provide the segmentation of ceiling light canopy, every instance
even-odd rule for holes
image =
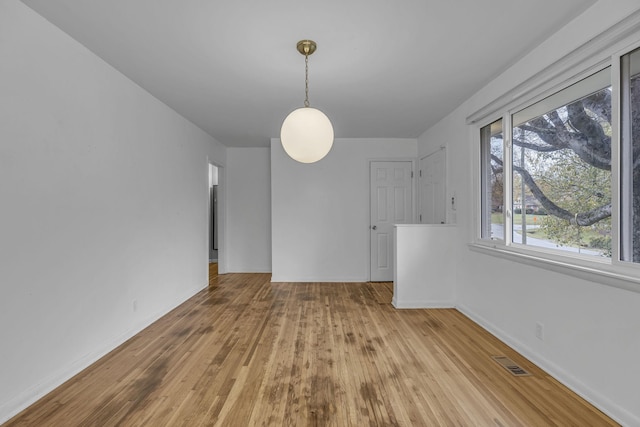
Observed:
[[[293,159],[302,163],[313,163],[319,161],[327,155],[333,145],[334,135],[332,124],[326,115],[319,110],[309,106],[308,87],[308,57],[316,50],[317,46],[315,42],[310,40],[302,40],[297,43],[297,50],[305,56],[305,97],[304,106],[293,111],[286,117],[282,125],[280,137],[282,145],[286,153]]]

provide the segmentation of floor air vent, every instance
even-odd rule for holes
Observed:
[[[518,365],[506,356],[491,356],[496,362],[502,366],[512,374],[515,376],[530,376],[531,374]]]

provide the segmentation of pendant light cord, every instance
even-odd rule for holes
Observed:
[[[308,79],[308,54],[305,54],[305,98],[304,105],[305,107],[309,107],[309,98],[308,94],[309,90]]]

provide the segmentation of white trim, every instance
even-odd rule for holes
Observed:
[[[420,160],[430,156],[440,151],[443,151],[443,149],[446,153],[446,145],[440,145],[439,147],[430,151],[429,151],[421,157],[420,156]]]
[[[605,395],[587,386],[577,378],[521,342],[498,328],[486,319],[476,313],[464,305],[459,305],[455,308],[464,315],[483,328],[494,336],[541,368],[554,378],[610,417],[615,421],[622,425],[635,426],[640,426],[640,418],[621,407]]]
[[[396,309],[434,309],[451,308],[455,308],[455,304],[453,300],[434,301],[430,300],[424,301],[408,300],[410,301],[399,301],[394,298],[393,297],[392,304]]]
[[[627,263],[623,265],[616,265],[596,259],[589,259],[582,257],[563,256],[541,251],[537,251],[511,247],[494,245],[490,246],[488,242],[484,244],[475,243],[469,244],[469,248],[473,251],[557,272],[593,282],[640,293],[640,270],[638,266]]]
[[[543,115],[575,101],[581,98],[600,91],[610,86],[612,80],[610,67],[605,67],[559,90],[555,91],[551,94],[536,102],[529,104],[523,108],[513,112],[512,117],[512,126],[516,127],[532,119]]]
[[[2,424],[33,404],[40,399],[111,352],[142,331],[200,292],[208,287],[208,283],[197,289],[186,292],[171,304],[166,307],[135,324],[128,331],[104,344],[96,349],[62,367],[49,375],[38,383],[24,390],[20,391],[11,399],[0,406],[0,424]]]
[[[624,247],[633,247],[633,240],[630,233],[623,235],[621,228],[623,225],[621,219],[622,213],[631,209],[632,205],[631,201],[622,197],[620,193],[623,188],[630,188],[631,182],[628,176],[622,176],[621,171],[623,163],[630,167],[631,160],[623,157],[624,151],[622,137],[623,130],[620,125],[622,109],[621,105],[622,99],[622,94],[621,61],[623,56],[639,48],[640,48],[640,40],[625,46],[612,56],[612,85],[614,89],[612,93],[612,159],[617,159],[612,164],[612,206],[619,206],[619,210],[618,215],[612,215],[612,236],[619,245],[612,245],[612,258],[616,264],[620,264],[621,248],[623,244],[622,238],[626,239]]]
[[[640,264],[619,260],[620,226],[620,146],[619,118],[620,114],[620,57],[640,47],[640,9],[630,16],[581,46],[562,59],[551,65],[466,118],[472,135],[473,186],[475,193],[474,228],[470,248],[475,251],[555,271],[599,283],[640,293]],[[511,114],[534,104],[556,92],[564,89],[592,74],[602,70],[611,66],[612,106],[612,180],[611,184],[612,200],[612,258],[608,259],[578,255],[558,250],[541,248],[513,243],[512,226],[513,219],[512,206],[512,177]],[[481,212],[480,151],[480,129],[499,118],[498,114],[502,114],[505,159],[504,173],[505,241],[481,239]]]
[[[622,48],[616,46],[630,37],[640,29],[640,9],[594,38],[588,41],[558,61],[546,67],[531,77],[465,118],[467,124],[477,124],[482,121],[486,121],[489,116],[495,116],[502,113],[505,109],[513,109],[520,100],[531,100],[535,95],[549,90],[568,80],[575,79],[578,74],[576,70],[588,70],[598,66],[610,59],[612,51]]]
[[[622,236],[620,228],[620,214],[623,210],[622,205],[623,200],[620,193],[621,187],[621,177],[620,173],[621,163],[621,149],[620,144],[621,138],[620,131],[620,92],[621,88],[620,69],[620,60],[622,55],[619,54],[612,57],[611,71],[611,83],[612,87],[611,102],[611,125],[612,129],[611,142],[611,197],[612,211],[617,212],[611,216],[611,231],[612,247],[611,260],[620,260],[620,246],[622,243]]]
[[[455,228],[458,226],[455,224],[428,224],[412,223],[410,224],[394,224],[395,229],[396,228],[428,228],[435,227],[433,228],[451,227]]]
[[[512,117],[510,112],[505,112],[503,119],[503,140],[504,144],[503,149],[504,154],[503,161],[503,198],[504,222],[504,238],[503,242],[508,246],[513,240],[513,214],[512,210],[513,206],[513,159],[512,136]]]
[[[218,274],[224,274],[228,273],[227,246],[227,219],[228,215],[227,190],[227,183],[226,166],[222,166],[213,160],[208,158],[208,162],[214,165],[218,168]]]
[[[317,276],[278,276],[272,275],[271,279],[271,283],[329,283],[333,284],[350,283],[361,283],[368,282],[367,277],[357,276],[331,276],[327,277],[325,276],[321,277]]]
[[[426,154],[418,159],[415,165],[416,171],[420,172],[416,177],[414,184],[415,184],[415,197],[414,201],[415,207],[415,214],[413,220],[414,223],[422,224],[420,216],[423,212],[421,211],[422,201],[421,187],[422,181],[426,177],[421,175],[423,162],[427,158],[440,152],[444,152],[444,192],[445,198],[444,202],[445,216],[445,223],[449,223],[448,213],[449,209],[448,205],[449,189],[449,184],[447,180],[448,160],[447,149],[446,145],[441,145],[436,149],[430,151]]]
[[[470,159],[472,163],[470,169],[472,173],[470,177],[471,184],[469,187],[472,191],[473,202],[472,223],[473,227],[469,231],[469,241],[474,242],[482,241],[481,231],[482,233],[482,185],[480,176],[482,172],[481,163],[481,140],[480,129],[496,120],[486,123],[478,124],[478,126],[469,126],[470,138],[472,142],[470,149],[471,153]]]

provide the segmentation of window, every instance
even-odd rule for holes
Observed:
[[[481,239],[504,240],[505,245],[513,245],[600,258],[610,258],[612,253],[611,206],[612,113],[610,68],[606,68],[510,115],[508,121],[501,119],[481,128],[481,234]],[[505,170],[508,175],[508,188],[505,192]],[[503,123],[510,123],[509,129],[503,129]],[[637,190],[640,198],[640,179]],[[503,206],[509,206],[505,215]],[[638,219],[640,223],[640,201]],[[502,136],[509,135],[508,141]]]
[[[504,183],[503,162],[504,158],[502,128],[502,118],[486,126],[481,129],[481,177],[481,183],[483,195],[482,200],[482,238],[504,240]]]
[[[606,69],[512,115],[512,234],[514,243],[602,257],[611,257],[611,94],[609,69]]]
[[[636,263],[640,263],[640,48],[621,57],[621,86],[620,90],[621,108],[620,118],[621,150],[621,181],[620,189],[621,197],[620,234],[621,238],[620,256],[621,260]]]
[[[586,44],[558,62],[547,67],[468,116],[467,123],[477,125],[475,138],[477,206],[476,237],[470,246],[473,250],[588,279],[597,277],[597,282],[640,292],[640,32],[623,34],[627,24],[620,24],[600,35],[600,43]],[[640,23],[638,14],[633,25]],[[629,46],[621,52],[619,46]]]

